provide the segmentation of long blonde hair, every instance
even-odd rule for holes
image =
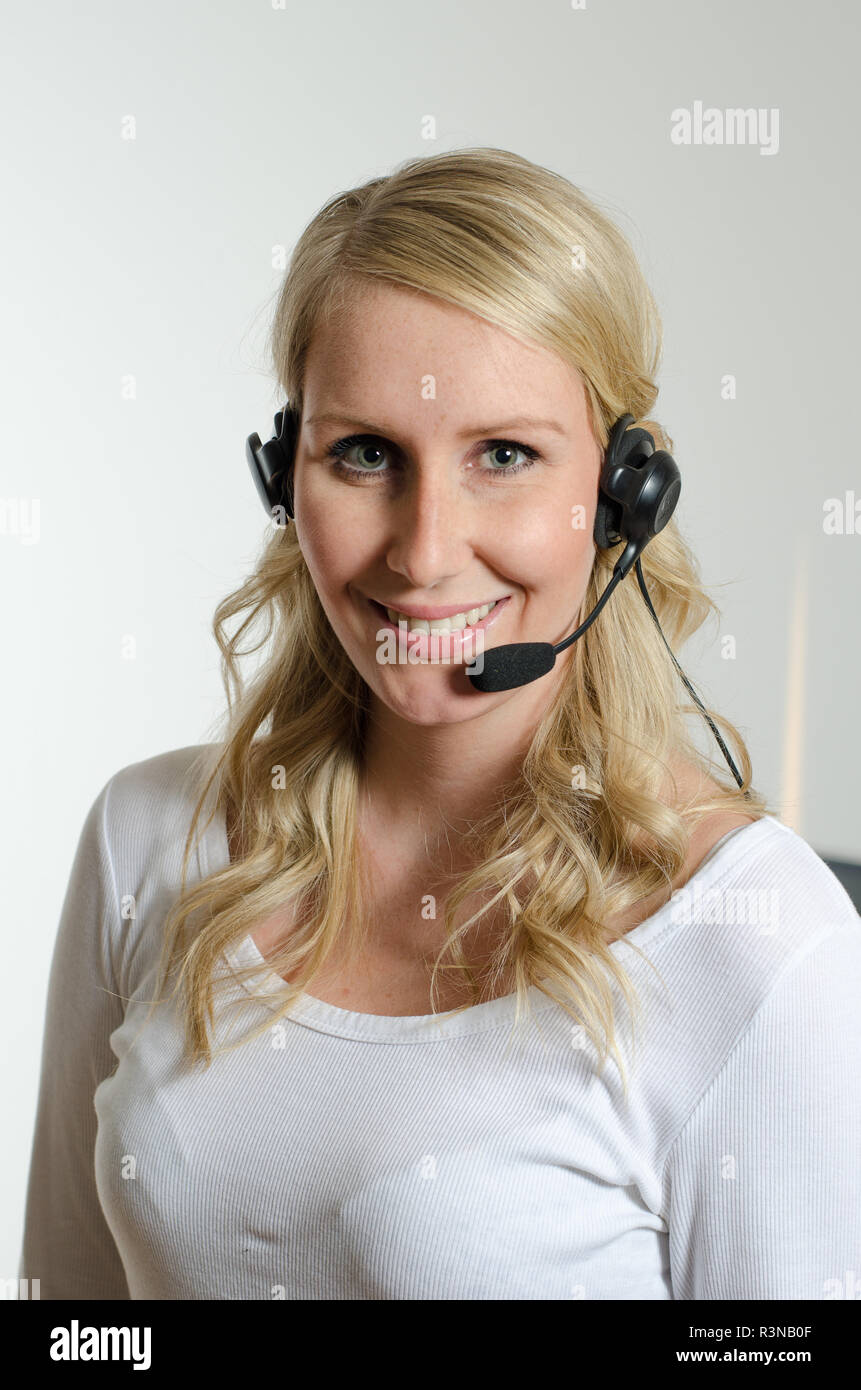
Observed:
[[[617,1045],[611,975],[630,1004],[638,1002],[601,924],[671,884],[688,857],[691,829],[706,812],[722,808],[767,815],[766,801],[750,787],[751,762],[739,730],[711,709],[709,714],[735,742],[744,785],[725,779],[717,796],[672,806],[660,794],[678,754],[717,780],[687,732],[685,717],[697,708],[683,699],[676,667],[631,576],[581,638],[514,780],[502,790],[496,810],[471,828],[469,863],[475,863],[445,902],[445,943],[433,965],[432,1003],[439,969],[462,973],[476,1003],[480,993],[462,951],[472,926],[500,903],[509,920],[488,970],[493,981],[515,978],[519,1020],[530,984],[542,988],[584,1028],[603,1063],[611,1053],[625,1071]],[[288,976],[282,1007],[241,1042],[270,1027],[312,983],[335,949],[358,949],[369,892],[356,855],[357,800],[369,691],[327,622],[293,527],[272,527],[254,573],[218,605],[213,623],[227,699],[223,730],[186,838],[181,895],[167,916],[162,964],[183,991],[186,1044],[192,1059],[211,1063],[214,977],[221,954],[289,901],[296,909],[296,927],[272,959],[247,971]],[[613,421],[627,411],[670,451],[673,442],[650,414],[655,405],[662,330],[656,306],[630,245],[608,216],[566,179],[509,151],[477,147],[406,160],[389,174],[329,199],[301,234],[281,288],[271,336],[273,366],[281,391],[301,412],[305,362],[315,326],[365,281],[413,287],[470,311],[522,339],[549,348],[577,369],[584,381],[592,429],[603,448]],[[718,609],[700,585],[696,563],[673,518],[642,554],[642,569],[657,616],[674,653]],[[232,813],[242,846],[241,858],[188,887],[187,870],[205,802],[214,788],[213,815]],[[591,611],[607,584],[619,550],[597,552],[581,612]],[[238,659],[265,648],[265,658],[246,685]],[[476,894],[485,906],[458,924],[459,908]]]

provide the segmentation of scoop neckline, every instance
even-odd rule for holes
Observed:
[[[423,1043],[487,1031],[516,1021],[517,991],[460,1010],[417,1015],[382,1015],[349,1010],[304,993],[296,997],[285,1016],[296,1023],[318,1031],[358,1041],[404,1043]],[[239,986],[273,1012],[279,1011],[287,988],[282,978],[271,969],[250,935],[222,949],[221,955]],[[767,833],[792,833],[789,827],[768,813],[750,824],[735,828],[719,840],[684,886],[697,885],[699,893],[725,869],[731,841],[734,847],[734,862],[738,862],[739,842],[744,840],[744,858],[755,849]],[[224,811],[217,808],[197,845],[197,859],[202,878],[229,866],[230,858]],[[682,921],[674,919],[672,898],[621,938],[607,946],[617,958],[626,947],[640,950],[672,926],[683,930]],[[529,1016],[561,1007],[536,984],[526,987]],[[236,972],[251,965],[268,967],[253,979],[241,979]]]

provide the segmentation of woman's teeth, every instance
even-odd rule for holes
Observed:
[[[481,607],[458,613],[447,618],[427,620],[408,617],[391,608],[384,609],[390,621],[397,626],[402,622],[407,624],[408,631],[430,632],[437,631],[460,631],[481,621],[496,605],[496,600]]]

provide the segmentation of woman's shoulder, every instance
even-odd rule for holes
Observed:
[[[768,1020],[776,1056],[796,1029],[805,1028],[805,999],[861,991],[861,917],[836,875],[801,835],[773,815],[764,815],[734,833],[642,929],[612,947],[620,962],[633,977],[644,1009],[649,1041],[649,1082],[658,1104],[666,1103],[667,1078],[674,1077],[673,1114],[687,1113],[758,1020]]]
[[[123,766],[110,777],[105,785],[118,797],[148,797],[169,796],[173,792],[194,787],[199,784],[199,779],[214,763],[214,756],[221,745],[206,743],[185,746],[156,754]]]
[[[674,881],[671,902],[686,903],[699,896],[707,884],[725,894],[724,913],[728,926],[735,915],[750,916],[754,909],[784,923],[784,931],[775,933],[788,951],[831,921],[859,923],[858,913],[842,884],[803,836],[769,812],[746,812],[742,807],[726,807],[707,812],[692,831],[685,864]],[[722,792],[718,784],[689,764],[676,763],[677,784],[682,794],[713,795]]]
[[[217,758],[219,744],[199,744],[169,750],[123,766],[105,782],[94,804],[99,810],[99,822],[112,859],[131,870],[151,862],[159,846],[173,849],[179,839],[183,841],[190,826],[194,810]]]
[[[181,892],[185,847],[195,808],[206,781],[204,774],[217,756],[216,744],[178,748],[123,766],[107,779],[91,803],[80,832],[66,892],[60,935],[70,951],[100,956],[103,978],[126,999],[150,956],[161,947],[157,928],[164,915],[164,906]],[[136,972],[134,978],[128,973],[133,960]]]
[[[786,968],[832,930],[841,929],[854,934],[861,932],[861,918],[842,883],[805,838],[774,815],[766,814],[717,827],[702,843],[713,845],[685,882],[674,891],[667,904],[662,935],[667,952],[698,956],[727,982],[737,976],[760,980],[760,987],[767,988],[774,973]]]

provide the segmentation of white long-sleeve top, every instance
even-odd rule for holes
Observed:
[[[567,1013],[533,986],[527,1028],[513,1034],[515,995],[453,1015],[394,1017],[362,1014],[303,996],[290,1016],[205,1069],[183,1062],[179,992],[141,1027],[153,993],[166,913],[179,891],[182,851],[198,788],[193,746],[144,760],[111,776],[86,817],[67,889],[51,968],[20,1277],[40,1280],[41,1298],[198,1300],[689,1299],[853,1297],[861,1254],[861,919],[837,878],[801,837],[770,815],[725,836],[681,892],[613,946],[642,998],[642,1033],[632,1053],[624,1008],[617,1016],[631,1084],[627,1100],[613,1062],[598,1076],[595,1051]],[[224,957],[224,977],[245,1010],[228,1018],[217,1004],[217,1039],[234,1040],[267,1016],[284,984],[272,971],[256,990],[232,972],[261,955],[248,937]],[[201,842],[196,870],[203,876],[230,862],[223,815],[218,814]]]

